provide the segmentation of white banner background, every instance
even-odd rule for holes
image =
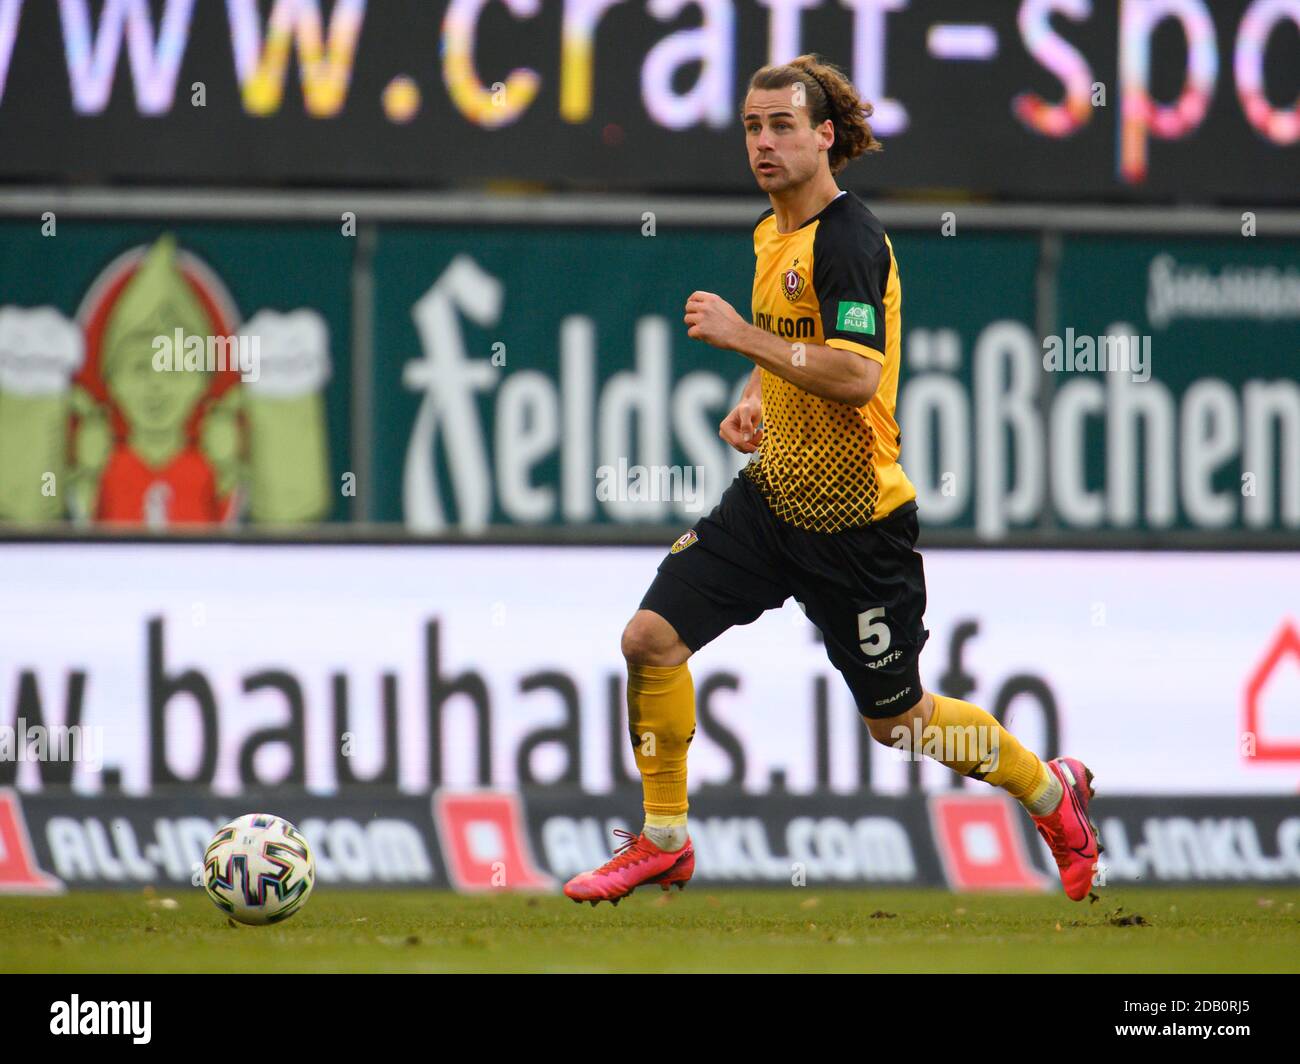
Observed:
[[[527,733],[563,722],[563,707],[553,691],[520,692],[521,679],[540,670],[559,670],[578,685],[582,718],[581,783],[590,790],[608,789],[611,740],[634,775],[626,733],[608,734],[608,679],[623,672],[618,636],[652,577],[662,550],[633,548],[49,544],[4,546],[0,557],[0,726],[14,726],[21,672],[35,672],[47,723],[63,722],[67,673],[86,671],[83,725],[103,728],[105,765],[120,770],[125,791],[149,788],[147,623],[162,618],[167,675],[198,668],[211,685],[218,708],[219,740],[215,790],[237,793],[239,748],[252,732],[286,722],[285,700],[277,691],[244,692],[243,680],[267,668],[292,672],[305,694],[306,785],[319,793],[335,790],[331,674],[348,675],[355,772],[366,777],[380,765],[381,673],[398,675],[401,786],[416,791],[429,786],[425,624],[439,622],[444,678],[472,669],[483,677],[491,698],[493,784],[514,783],[516,752]],[[953,628],[965,620],[980,625],[960,659],[976,684],[968,698],[989,708],[1011,675],[1030,673],[1046,682],[1058,705],[1062,751],[1087,760],[1108,793],[1294,793],[1300,784],[1300,762],[1248,762],[1242,752],[1245,686],[1287,624],[1300,625],[1300,555],[1085,553],[936,550],[925,553],[931,638],[922,660],[923,680],[933,688],[947,669]],[[790,791],[815,787],[814,678],[829,677],[832,789],[854,790],[861,726],[848,693],[796,605],[786,607],[725,635],[691,661],[697,690],[712,673],[734,672],[741,687],[714,695],[714,714],[738,736],[746,756],[745,787],[766,790],[772,770],[783,770]],[[1263,693],[1260,732],[1274,741],[1300,743],[1300,660],[1288,655]],[[475,784],[475,731],[470,707],[460,697],[448,703],[444,730],[445,784]],[[198,766],[198,714],[187,694],[168,702],[167,764],[187,776]],[[691,752],[692,787],[726,779],[731,762],[719,746],[700,732]],[[906,788],[906,765],[890,750],[873,749],[873,786],[887,793]],[[1024,740],[1041,749],[1042,717],[1026,697],[1012,703],[1009,724]],[[260,779],[277,783],[288,768],[288,753],[282,745],[262,750],[255,763]],[[563,769],[562,751],[547,746],[533,760],[543,782]],[[922,773],[926,788],[948,787],[948,770],[927,762]],[[87,765],[76,766],[76,789],[94,792],[101,783]],[[40,789],[36,764],[18,765],[19,789]]]

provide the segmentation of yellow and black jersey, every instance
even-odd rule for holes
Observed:
[[[792,232],[780,234],[772,210],[766,211],[753,229],[756,264],[752,300],[753,324],[793,343],[821,344],[850,351],[882,364],[880,383],[870,403],[860,408],[819,398],[766,370],[762,371],[763,438],[758,455],[744,469],[779,518],[799,528],[817,532],[834,532],[869,525],[916,496],[898,461],[901,437],[894,416],[900,369],[901,288],[892,246],[878,219],[853,193],[843,192],[814,217]]]

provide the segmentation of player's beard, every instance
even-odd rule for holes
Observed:
[[[809,167],[806,173],[801,171],[789,162],[783,160],[777,164],[782,168],[775,172],[765,175],[754,173],[761,190],[769,194],[782,194],[805,183],[813,178],[816,172],[815,166]]]

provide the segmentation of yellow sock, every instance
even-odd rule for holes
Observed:
[[[1027,807],[1032,814],[1041,815],[1054,809],[1059,798],[1059,783],[1038,756],[1024,746],[990,714],[976,705],[954,698],[933,694],[934,711],[922,737],[922,751],[962,775],[978,779],[1003,789]]]
[[[629,664],[627,695],[630,727],[637,765],[642,777],[646,824],[660,827],[678,827],[684,825],[687,811],[687,750],[695,730],[695,702],[692,678],[686,664],[668,667]]]

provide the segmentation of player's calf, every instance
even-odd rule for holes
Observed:
[[[1047,764],[1025,747],[990,714],[969,702],[929,693],[901,714],[885,718],[866,718],[872,737],[888,746],[937,760],[963,775],[983,781],[1006,790],[1026,808],[1049,847],[1060,872],[1067,896],[1076,901],[1088,896],[1101,848],[1096,830],[1087,813],[1093,793],[1091,770],[1073,758],[1059,758]]]

